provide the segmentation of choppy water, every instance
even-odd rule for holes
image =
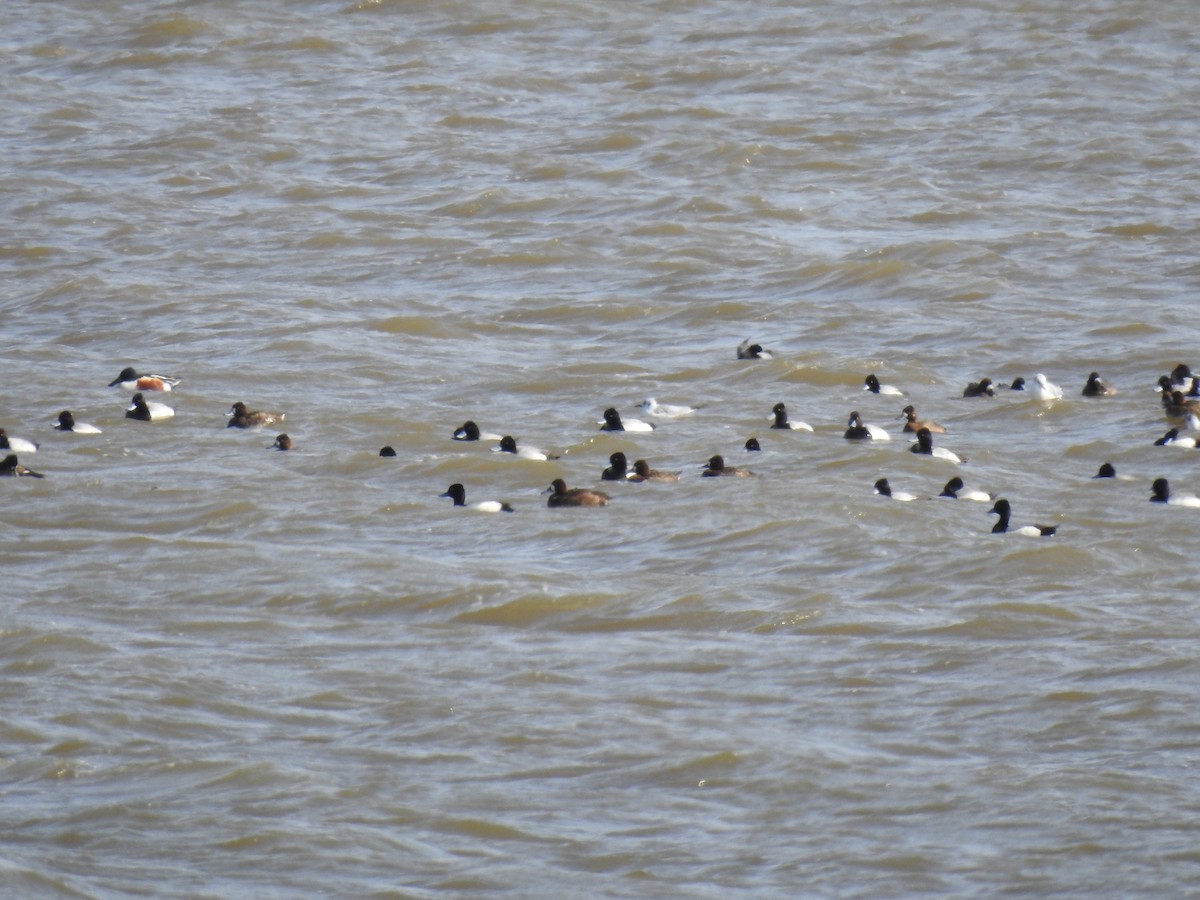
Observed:
[[[648,897],[1187,896],[1200,874],[1197,570],[1191,539],[1200,511],[1148,504],[1153,477],[1195,491],[1198,455],[1151,444],[1165,429],[1154,380],[1197,352],[1200,7],[1192,3],[937,2],[691,3],[218,2],[145,4],[14,1],[0,24],[0,304],[6,384],[0,425],[43,446],[22,461],[47,477],[5,480],[0,635],[0,884],[8,896]],[[589,487],[615,450],[685,474],[677,485],[615,485],[606,510],[548,510],[541,492],[554,476]],[[1017,520],[1058,524],[1053,540],[992,536],[985,504],[883,501],[872,482],[934,496],[954,473],[1013,500]],[[182,376],[168,423],[132,423],[111,380],[125,364]],[[645,396],[704,408],[649,435],[600,435],[595,422],[609,404],[631,416]],[[962,467],[910,455],[895,417],[906,401],[952,430],[937,442],[970,458]],[[1043,372],[1068,393],[1050,408],[1009,393],[990,401],[961,399],[966,382]],[[562,454],[557,462],[520,461],[449,440],[465,418]],[[226,430],[223,413],[234,400],[285,411],[297,451],[267,452],[275,433]],[[852,408],[894,432],[889,444],[849,445],[840,435]],[[437,496],[457,480],[472,499],[505,498],[514,515],[471,515]],[[716,452],[757,470],[757,479],[700,479],[698,465]],[[779,400],[816,432],[779,434],[765,427]],[[95,438],[51,430],[62,408],[105,430]],[[751,336],[777,351],[773,361],[737,362],[733,348]],[[1091,369],[1119,387],[1111,400],[1077,396]],[[906,389],[905,401],[861,392],[867,371]],[[1106,459],[1130,480],[1090,480]]]

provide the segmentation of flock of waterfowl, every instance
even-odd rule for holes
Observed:
[[[1200,432],[1200,379],[1183,363],[1157,381],[1164,415],[1172,427],[1154,444],[1196,448],[1198,439],[1180,431]],[[173,417],[174,411],[164,403],[146,400],[145,392],[170,392],[181,381],[171,376],[144,374],[127,367],[108,385],[134,391],[125,417],[149,423]],[[967,487],[958,476],[949,479],[939,496],[993,503],[990,512],[999,517],[991,531],[1050,537],[1057,526],[1041,525],[1011,526],[1012,507],[1007,499]],[[933,444],[933,434],[945,434],[947,429],[933,420],[920,418],[913,404],[902,408],[903,431],[915,437],[910,451],[957,464],[966,461],[956,453]],[[1002,387],[986,377],[963,388],[963,398],[994,398],[999,390],[1027,392],[1033,400],[1048,403],[1064,398],[1064,390],[1039,373],[1029,385],[1021,377]],[[599,479],[606,482],[667,483],[678,481],[681,473],[656,470],[643,458],[630,463],[623,452],[613,452]],[[482,432],[474,421],[467,421],[451,434],[455,441],[496,441],[493,450],[531,460],[559,459],[543,450],[519,444],[513,436]],[[569,488],[562,478],[556,478],[545,492],[549,507],[607,506],[612,497],[603,491],[584,487]],[[0,476],[43,478],[42,474],[22,465],[18,455],[35,453],[37,443],[10,435],[0,427],[0,451],[7,454],[0,464]],[[251,409],[239,400],[228,411],[228,427],[259,428],[284,421],[284,414]],[[848,417],[843,437],[851,441],[890,441],[887,430],[866,422],[856,409]],[[623,418],[615,407],[609,407],[598,424],[601,431],[635,433],[655,430],[654,422]],[[452,499],[454,505],[486,512],[513,512],[513,507],[504,501],[467,502],[464,484],[454,483],[440,496]],[[680,419],[697,413],[698,407],[662,404],[650,397],[640,405],[645,415],[658,420]],[[1153,481],[1151,502],[1200,507],[1200,497],[1172,493],[1166,477]],[[704,477],[754,477],[747,467],[727,464],[722,455],[712,455],[700,474]],[[790,419],[785,405],[777,402],[771,410],[771,429],[813,432],[812,425]],[[76,421],[70,409],[60,412],[55,429],[78,434],[99,434],[100,428]],[[1117,392],[1092,371],[1082,388],[1081,396],[1091,398],[1111,397]],[[739,361],[773,359],[773,352],[747,339],[736,348]],[[904,397],[899,387],[881,383],[875,373],[867,374],[862,390],[879,395]],[[873,492],[896,501],[916,500],[917,495],[893,489],[886,477],[874,482]],[[285,451],[293,449],[289,435],[279,434],[269,449]],[[1112,463],[1104,463],[1095,478],[1116,477]],[[747,439],[743,448],[751,453],[761,449],[756,437]],[[392,447],[383,447],[380,456],[396,456]]]
[[[121,388],[134,392],[130,404],[125,411],[125,419],[148,422],[159,422],[173,417],[175,413],[173,408],[162,402],[146,400],[145,392],[165,393],[172,391],[182,380],[172,376],[139,373],[133,367],[127,367],[107,386]],[[0,476],[43,478],[43,474],[21,464],[18,454],[34,454],[40,445],[24,438],[10,437],[4,428],[0,428],[0,452],[6,452],[5,458],[0,461]],[[228,427],[255,428],[283,421],[286,416],[282,413],[249,410],[244,403],[238,401],[230,408]],[[77,422],[71,410],[64,410],[59,413],[54,427],[57,431],[91,435],[103,433],[93,424]],[[277,437],[272,449],[291,450],[291,439],[285,433]]]

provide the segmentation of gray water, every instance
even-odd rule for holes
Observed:
[[[0,309],[6,382],[0,426],[42,445],[20,461],[46,478],[4,479],[0,655],[0,887],[12,897],[629,897],[1188,896],[1200,875],[1197,569],[1191,539],[1200,510],[1147,503],[1153,478],[1168,477],[1176,494],[1198,490],[1196,451],[1152,445],[1167,428],[1154,381],[1197,352],[1200,7],[1190,2],[1112,2],[516,3],[377,2],[13,3],[0,13]],[[932,499],[952,475],[1013,501],[1015,522],[1058,525],[1053,539],[992,534],[987,504],[937,499],[897,504],[871,493],[876,478]],[[126,366],[180,376],[164,423],[125,420],[129,394],[107,384]],[[1065,388],[1063,401],[961,398],[966,382],[1043,373]],[[702,408],[647,435],[596,430],[606,406],[635,418],[645,397]],[[896,416],[907,402],[949,428],[934,441],[968,458],[962,465],[911,455]],[[449,439],[466,418],[560,456],[526,461]],[[683,474],[679,484],[601,484],[599,473],[615,450]],[[542,492],[554,477],[613,494],[605,509],[547,509]],[[515,507],[511,516],[456,510],[440,495],[452,481]],[[233,401],[287,413],[283,429],[225,428]],[[892,441],[857,445],[840,437],[851,409],[891,431]],[[718,452],[758,478],[701,479],[700,464]],[[815,431],[779,433],[766,427],[777,401]],[[53,431],[60,409],[104,430],[94,437]],[[1079,396],[1093,369],[1119,389],[1111,399]],[[903,399],[862,392],[868,371],[905,390]],[[748,336],[776,351],[769,362],[734,359]],[[290,454],[266,449],[281,429],[296,441]],[[1125,478],[1090,478],[1108,460]]]

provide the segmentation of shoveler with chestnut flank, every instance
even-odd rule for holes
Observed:
[[[113,381],[109,383],[109,387],[118,386],[128,390],[139,391],[170,391],[180,383],[180,379],[175,377],[156,374],[139,374],[133,367],[126,367]]]
[[[126,418],[142,421],[158,421],[174,416],[174,409],[161,403],[146,401],[140,392],[133,396],[131,405],[126,412]]]
[[[8,435],[4,428],[0,428],[0,450],[11,451],[17,453],[35,453],[39,445],[35,443],[19,437],[12,437]]]
[[[25,477],[44,478],[42,474],[29,469],[19,464],[17,454],[9,453],[0,463],[0,477],[6,476],[13,477]]]
[[[55,427],[57,430],[82,434],[98,434],[102,433],[100,429],[93,425],[85,423],[76,422],[70,410],[64,410],[59,415]]]
[[[578,488],[568,489],[563,479],[559,478],[554,480],[550,486],[544,493],[550,494],[547,503],[547,507],[587,507],[606,506],[611,498],[606,494],[602,492],[584,488]]]
[[[283,421],[287,416],[283,413],[260,411],[250,411],[242,401],[235,402],[227,415],[231,418],[226,427],[250,428],[268,425]]]

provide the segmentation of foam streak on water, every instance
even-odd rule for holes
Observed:
[[[889,2],[739,3],[179,2],[10,2],[0,30],[0,337],[6,380],[0,426],[42,445],[20,461],[47,477],[3,480],[0,622],[0,884],[6,896],[776,897],[1185,895],[1195,882],[1198,649],[1195,510],[1147,503],[1153,478],[1198,492],[1196,452],[1152,445],[1167,428],[1154,381],[1181,361],[1199,365],[1196,4]],[[871,493],[875,480],[931,498],[952,475],[1012,500],[1015,524],[1057,524],[1053,540],[992,536],[987,504],[933,499],[898,504]],[[126,421],[127,394],[106,386],[125,365],[181,376],[168,423]],[[702,408],[647,435],[596,430],[608,405],[633,418],[645,397]],[[968,457],[962,466],[910,454],[897,415],[907,402],[950,429],[935,442]],[[965,401],[965,383],[1043,373],[1065,387],[1064,401],[1044,407],[1016,393]],[[532,462],[449,439],[465,419],[560,457]],[[294,452],[268,451],[276,432],[225,428],[235,401],[284,412]],[[682,475],[678,484],[600,484],[614,451]],[[555,477],[613,494],[607,509],[548,510],[542,492]],[[453,482],[517,509],[494,517],[455,509],[440,494]],[[862,445],[841,438],[853,409],[894,439]],[[758,478],[701,479],[700,468],[716,452]],[[95,437],[52,430],[62,408],[104,430]],[[776,351],[771,361],[737,361],[734,348],[748,336]],[[1093,369],[1120,391],[1101,401],[1079,396]],[[778,401],[814,433],[767,428]],[[904,399],[862,392],[866,372],[905,389]],[[1091,480],[1105,460],[1129,480]]]

